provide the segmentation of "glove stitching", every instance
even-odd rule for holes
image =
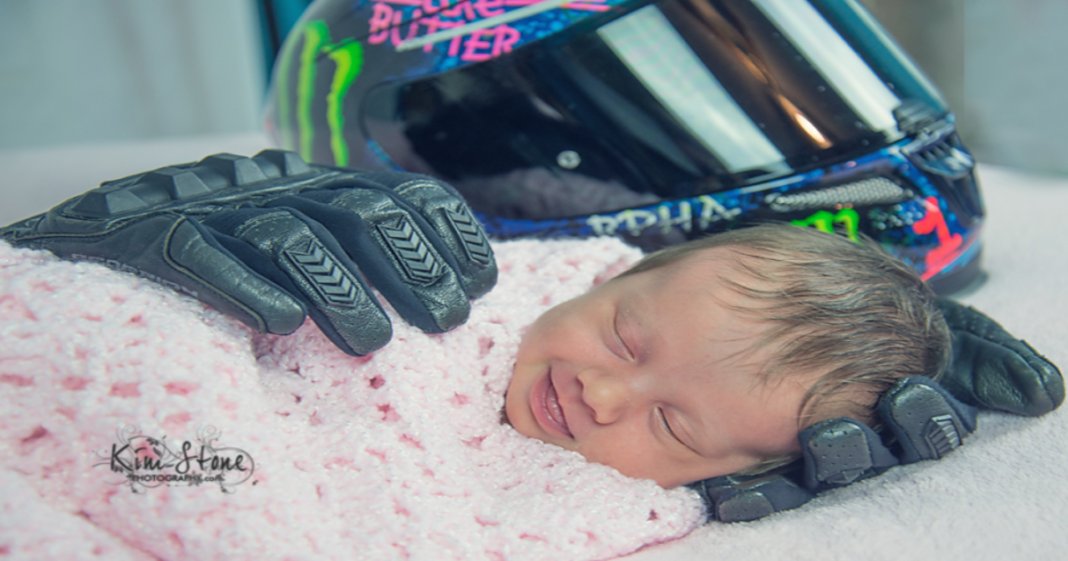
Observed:
[[[269,210],[263,214],[254,216],[244,221],[233,229],[233,236],[248,242],[248,240],[245,235],[249,230],[275,222],[288,219],[290,216],[297,218],[296,213],[288,209],[282,208]]]
[[[34,232],[13,240],[22,243],[30,243],[37,241],[69,239],[78,240],[87,240],[104,239],[125,228],[140,224],[149,219],[159,216],[166,216],[170,212],[159,212],[140,216],[135,219],[127,219],[117,220],[107,226],[104,230],[97,232]],[[174,214],[176,218],[182,215]]]

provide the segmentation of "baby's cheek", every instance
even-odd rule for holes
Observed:
[[[627,476],[634,477],[655,479],[659,460],[656,453],[645,446],[623,438],[604,438],[580,443],[576,450],[589,461],[611,467]]]
[[[505,403],[502,412],[502,421],[511,426],[521,434],[528,437],[539,438],[537,432],[533,430],[534,422],[525,404],[525,396],[524,385],[514,374],[505,393]]]

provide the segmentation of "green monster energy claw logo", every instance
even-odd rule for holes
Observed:
[[[860,218],[858,212],[851,208],[845,208],[834,213],[824,210],[816,212],[805,218],[791,221],[795,226],[807,227],[811,226],[825,233],[835,233],[838,226],[844,228],[844,233],[851,241],[859,242],[859,228]]]
[[[329,30],[324,20],[309,21],[298,32],[303,38],[303,46],[299,54],[299,68],[297,78],[296,124],[299,137],[299,145],[284,126],[291,120],[289,92],[282,83],[278,87],[279,124],[283,132],[282,144],[286,149],[297,149],[305,160],[312,160],[313,143],[315,132],[315,122],[312,111],[316,84],[317,62],[323,56],[329,57],[334,63],[334,72],[327,97],[326,120],[329,129],[331,150],[336,166],[347,166],[349,161],[349,149],[344,134],[345,119],[343,102],[350,88],[360,73],[363,63],[363,49],[360,43],[349,37],[335,43],[331,38]],[[289,75],[292,58],[291,50],[287,49],[279,63],[279,76],[285,77]]]

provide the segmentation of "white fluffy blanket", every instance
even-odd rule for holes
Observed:
[[[0,241],[0,475],[0,557],[7,559],[509,559],[603,559],[684,535],[702,523],[702,507],[694,494],[685,490],[665,491],[648,481],[631,480],[571,453],[524,437],[498,421],[503,395],[522,328],[547,307],[579,293],[633,261],[638,253],[613,240],[584,242],[515,242],[497,245],[502,280],[493,292],[475,303],[470,322],[447,335],[427,336],[397,320],[393,343],[370,357],[356,358],[339,353],[310,322],[290,337],[260,335],[196,302],[142,280],[91,264],[63,262],[47,253],[13,249]],[[225,482],[129,481],[121,468],[142,462],[141,474],[174,474],[180,459],[197,455],[204,444],[205,458],[215,455],[246,471],[188,470],[206,476],[222,472]]]

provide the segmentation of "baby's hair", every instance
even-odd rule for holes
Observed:
[[[772,354],[760,373],[763,382],[774,383],[793,373],[821,373],[803,398],[798,430],[824,419],[846,415],[875,426],[874,406],[879,396],[898,380],[915,374],[938,379],[950,359],[950,335],[931,290],[910,267],[889,255],[869,239],[854,243],[844,237],[784,224],[764,224],[717,234],[650,254],[623,275],[670,266],[688,258],[697,258],[711,248],[727,248],[738,258],[736,264],[720,275],[722,281],[744,298],[731,308],[768,325],[754,345],[772,349]],[[773,458],[746,472],[765,471],[786,462],[789,458]]]

